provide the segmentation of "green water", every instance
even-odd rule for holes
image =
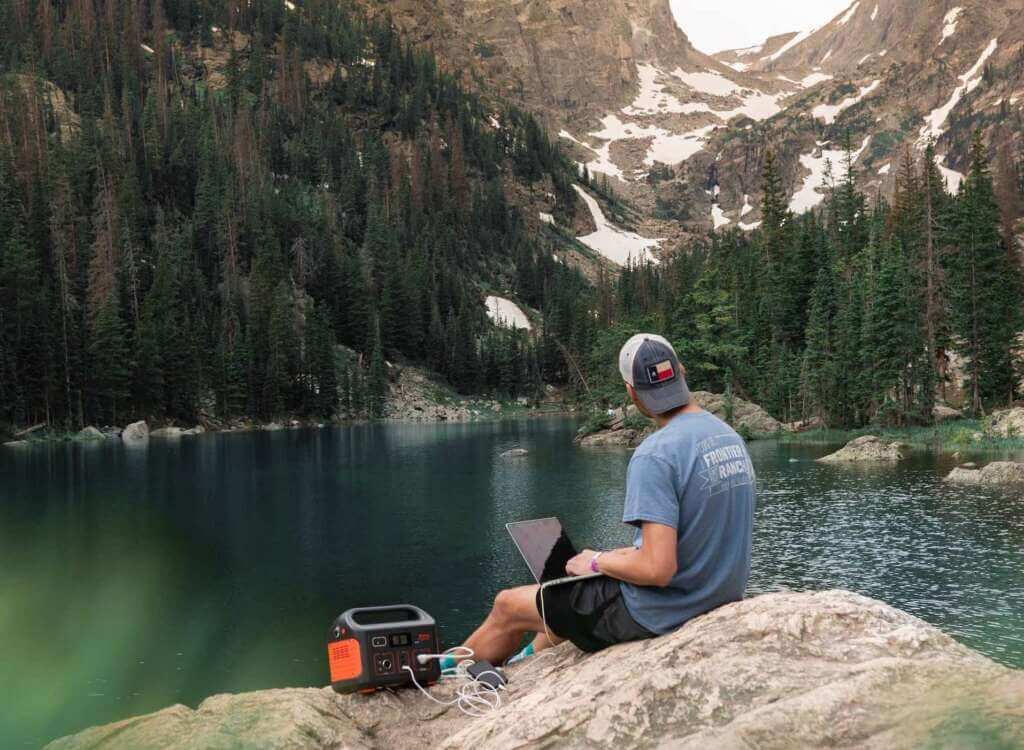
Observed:
[[[530,580],[503,527],[507,521],[558,514],[577,542],[602,547],[625,543],[630,535],[618,521],[628,453],[579,449],[571,441],[577,423],[553,419],[470,425],[373,425],[334,429],[201,436],[129,450],[117,443],[58,445],[0,451],[0,666],[7,697],[0,721],[0,746],[33,746],[70,731],[179,703],[193,706],[214,692],[325,684],[324,636],[332,619],[347,607],[410,601],[438,617],[446,644],[456,644],[485,613],[496,590]],[[950,464],[925,453],[893,469],[836,468],[813,463],[829,447],[758,442],[751,445],[760,485],[751,590],[846,588],[877,597],[916,614],[1000,662],[1024,667],[1024,499],[1019,492],[954,488],[939,481]],[[530,449],[526,459],[506,460],[498,455],[513,446]]]

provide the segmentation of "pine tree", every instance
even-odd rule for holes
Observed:
[[[305,334],[305,348],[307,383],[310,396],[307,402],[307,411],[319,417],[330,419],[337,413],[339,401],[338,394],[338,377],[334,351],[334,336],[329,316],[324,306],[320,305],[314,308],[308,316]]]
[[[367,394],[367,405],[370,416],[378,419],[384,415],[388,385],[387,366],[384,357],[379,323],[375,321],[371,335],[372,345],[372,350],[368,375]]]
[[[999,231],[1000,221],[984,146],[979,134],[974,139],[971,155],[971,168],[957,201],[955,229],[958,251],[948,257],[948,273],[951,281],[952,321],[954,331],[962,344],[970,396],[969,409],[975,414],[982,414],[987,407],[1012,400],[1017,382],[1013,356],[1020,323],[1020,283],[1018,270]]]
[[[90,349],[91,396],[94,402],[90,411],[91,415],[114,424],[129,415],[127,401],[130,394],[131,371],[129,365],[129,350],[125,328],[121,315],[119,303],[116,296],[110,298],[98,311],[94,320]]]

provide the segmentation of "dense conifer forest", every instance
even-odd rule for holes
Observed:
[[[577,303],[582,277],[553,262],[547,248],[526,233],[520,215],[505,198],[509,185],[544,186],[571,213],[574,167],[553,147],[535,120],[515,108],[487,104],[438,67],[432,55],[403,44],[385,17],[369,21],[349,3],[311,0],[298,9],[275,0],[240,3],[202,0],[20,0],[2,5],[0,177],[0,422],[68,426],[121,423],[133,418],[187,421],[207,417],[377,415],[382,409],[390,359],[428,364],[464,393],[532,394],[543,382],[565,379],[561,350],[551,337],[572,339],[566,307]],[[485,285],[514,288],[523,300],[548,313],[545,335],[536,340],[491,326],[482,305]],[[335,343],[344,344],[355,356],[336,355]]]
[[[997,193],[1007,202],[1024,200],[1024,156],[1015,164],[1000,164],[1004,177],[997,192],[984,145],[975,138],[970,171],[956,197],[948,193],[930,144],[919,154],[903,153],[894,198],[869,200],[855,187],[855,169],[849,147],[821,211],[792,215],[770,151],[763,170],[763,224],[756,232],[727,231],[660,267],[630,268],[617,283],[598,290],[601,331],[590,358],[599,388],[609,400],[618,398],[618,375],[606,365],[625,336],[638,329],[667,330],[696,387],[753,400],[784,421],[819,419],[833,427],[931,424],[934,404],[962,386],[964,411],[977,416],[1012,402],[1019,392],[1024,314],[1021,271],[1013,233],[1001,213]]]
[[[513,197],[532,190],[554,194],[559,222],[567,225],[574,211],[576,170],[529,114],[470,92],[426,51],[407,46],[384,17],[369,19],[345,1],[309,0],[297,7],[275,0],[14,0],[0,12],[0,423],[72,429],[139,418],[188,422],[198,419],[378,416],[383,410],[390,361],[427,365],[463,393],[535,397],[545,383],[566,384],[580,401],[602,407],[623,403],[615,356],[623,340],[638,329],[662,330],[675,342],[695,388],[730,392],[759,403],[783,421],[818,417],[831,426],[928,423],[958,368],[966,375],[966,409],[977,414],[1014,400],[1020,379],[1021,277],[1012,231],[996,197],[1024,206],[1024,162],[1000,165],[997,192],[984,146],[976,140],[970,172],[957,196],[947,193],[930,148],[903,156],[893,200],[858,193],[851,159],[841,166],[822,210],[794,217],[770,152],[764,162],[763,226],[754,232],[728,231],[681,248],[662,264],[633,267],[590,283],[551,254],[571,237],[530,232]],[[493,326],[484,313],[487,290],[505,290],[540,315],[534,336]]]

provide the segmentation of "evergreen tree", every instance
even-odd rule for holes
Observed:
[[[388,386],[388,376],[387,367],[384,357],[379,323],[375,320],[371,337],[372,349],[366,389],[367,399],[367,408],[371,417],[378,418],[384,416]]]
[[[1013,400],[1017,381],[1013,357],[1021,318],[1019,277],[1017,268],[999,230],[1000,220],[985,150],[979,134],[974,139],[971,155],[971,168],[957,201],[956,214],[956,234],[958,251],[948,257],[948,273],[952,282],[952,322],[955,333],[962,343],[966,364],[970,397],[969,408],[974,414],[983,414],[986,408]]]

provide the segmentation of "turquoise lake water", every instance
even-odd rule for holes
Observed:
[[[5,746],[32,747],[71,731],[179,703],[194,706],[211,693],[327,683],[323,638],[334,616],[351,606],[413,602],[438,618],[446,645],[455,644],[484,616],[496,590],[531,581],[503,526],[510,521],[557,514],[580,546],[608,547],[627,543],[631,534],[619,521],[628,452],[576,448],[571,441],[578,423],[566,418],[465,425],[375,425],[268,433],[206,435],[129,450],[118,443],[52,445],[0,451],[0,669],[10,690],[0,726]],[[813,462],[831,447],[764,441],[750,445],[760,483],[751,592],[842,587],[882,599],[934,624],[1000,662],[1024,668],[1024,496],[1018,491],[951,487],[940,482],[952,463],[925,452],[896,467],[833,467]],[[500,453],[516,446],[531,451],[524,459],[502,459]]]

